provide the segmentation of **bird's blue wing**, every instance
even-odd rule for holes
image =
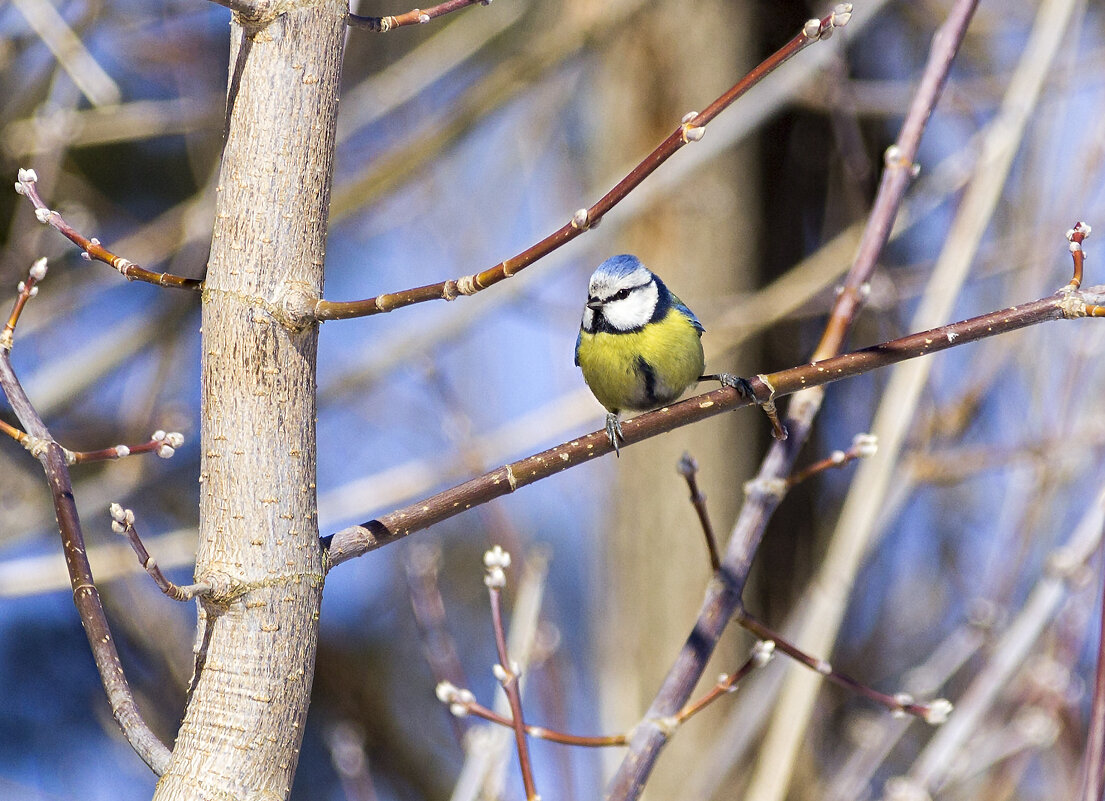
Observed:
[[[577,335],[577,340],[575,345],[574,354],[574,362],[575,366],[579,367],[579,350],[581,342],[582,334],[581,330]]]
[[[705,329],[693,312],[676,296],[673,293],[671,296],[673,307],[687,318],[700,335],[704,333]]]

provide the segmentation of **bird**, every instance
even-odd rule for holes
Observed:
[[[611,256],[600,264],[589,279],[588,294],[575,347],[575,363],[581,370],[586,383],[596,398],[607,410],[605,430],[616,453],[620,456],[619,440],[624,440],[619,419],[621,411],[642,411],[661,407],[675,400],[690,386],[702,380],[718,380],[743,392],[750,391],[747,381],[727,374],[703,376],[704,359],[701,337],[705,329],[693,312],[651,271],[633,254]]]

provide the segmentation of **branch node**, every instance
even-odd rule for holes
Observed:
[[[481,289],[477,284],[477,277],[476,273],[461,277],[455,281],[456,290],[463,295],[470,296],[475,294]],[[507,270],[504,265],[504,273],[507,275],[513,275]]]
[[[17,173],[17,181],[15,185],[15,190],[19,195],[27,195],[27,186],[34,184],[39,180],[35,169],[20,168]]]
[[[670,739],[676,732],[680,725],[680,719],[675,715],[670,715],[653,718],[651,722],[662,732],[665,737]]]
[[[923,718],[925,722],[933,726],[940,725],[946,722],[954,708],[952,703],[944,698],[940,698],[934,700],[927,705]]]
[[[499,545],[495,545],[483,554],[483,561],[487,572],[484,578],[485,585],[492,590],[501,589],[506,585],[505,569],[511,565],[511,555]]]
[[[773,658],[777,644],[772,640],[760,640],[753,646],[752,653],[752,660],[755,667],[760,667],[766,664]]]
[[[872,457],[877,453],[878,447],[878,439],[877,435],[869,433],[859,433],[853,439],[853,448],[857,456],[861,458],[868,458]]]
[[[35,458],[41,461],[53,441],[47,438],[39,438],[32,435],[28,434],[24,446],[31,454]]]
[[[746,482],[743,486],[743,490],[746,496],[750,497],[773,498],[777,500],[782,500],[785,496],[787,489],[787,483],[785,479],[777,478],[758,478]]]

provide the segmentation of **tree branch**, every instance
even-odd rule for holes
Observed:
[[[89,261],[100,261],[111,266],[129,280],[137,280],[165,287],[184,289],[192,291],[203,291],[203,280],[150,271],[104,248],[98,239],[86,237],[68,224],[58,212],[49,208],[39,195],[37,188],[37,175],[33,169],[20,169],[15,187],[16,192],[27,197],[35,208],[35,215],[39,222],[49,225],[82,249],[82,256]]]
[[[1105,302],[1105,285],[1083,290],[1061,289],[1052,296],[914,334],[851,352],[750,379],[757,396],[784,396],[915,358],[1051,320],[1080,318]],[[614,450],[604,430],[599,430],[474,478],[442,492],[325,538],[326,570],[457,515],[466,510]],[[731,387],[724,387],[622,422],[623,448],[666,432],[753,403]],[[771,483],[761,480],[752,492],[772,496]],[[733,586],[743,586],[743,574],[729,567],[730,577],[742,576]],[[792,428],[792,439],[774,447],[795,448]]]
[[[133,749],[158,776],[163,775],[169,763],[171,753],[147,725],[138,708],[126,678],[92,574],[85,550],[83,535],[74,497],[64,449],[54,441],[26,395],[11,365],[10,346],[0,347],[0,386],[24,429],[33,440],[29,451],[43,464],[49,485],[74,598],[98,670],[114,716]]]
[[[351,27],[361,28],[376,32],[385,33],[396,28],[427,23],[430,20],[472,5],[490,5],[491,0],[449,0],[427,9],[416,8],[400,15],[379,17],[361,16],[352,13],[348,15],[347,24]]]
[[[830,37],[833,30],[846,24],[851,14],[851,4],[839,4],[831,14],[820,20],[810,20],[801,32],[750,72],[701,112],[691,112],[684,116],[680,125],[635,168],[591,207],[579,209],[568,223],[519,254],[479,273],[358,301],[338,301],[318,300],[314,309],[316,319],[323,321],[369,316],[432,300],[453,300],[462,295],[473,295],[510,277],[598,224],[605,215],[660,166],[686,144],[701,140],[706,125],[752,87],[790,58],[813,43]]]

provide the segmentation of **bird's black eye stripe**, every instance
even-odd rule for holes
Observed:
[[[610,297],[607,302],[617,301],[628,298],[635,288],[626,288],[620,290]]]

